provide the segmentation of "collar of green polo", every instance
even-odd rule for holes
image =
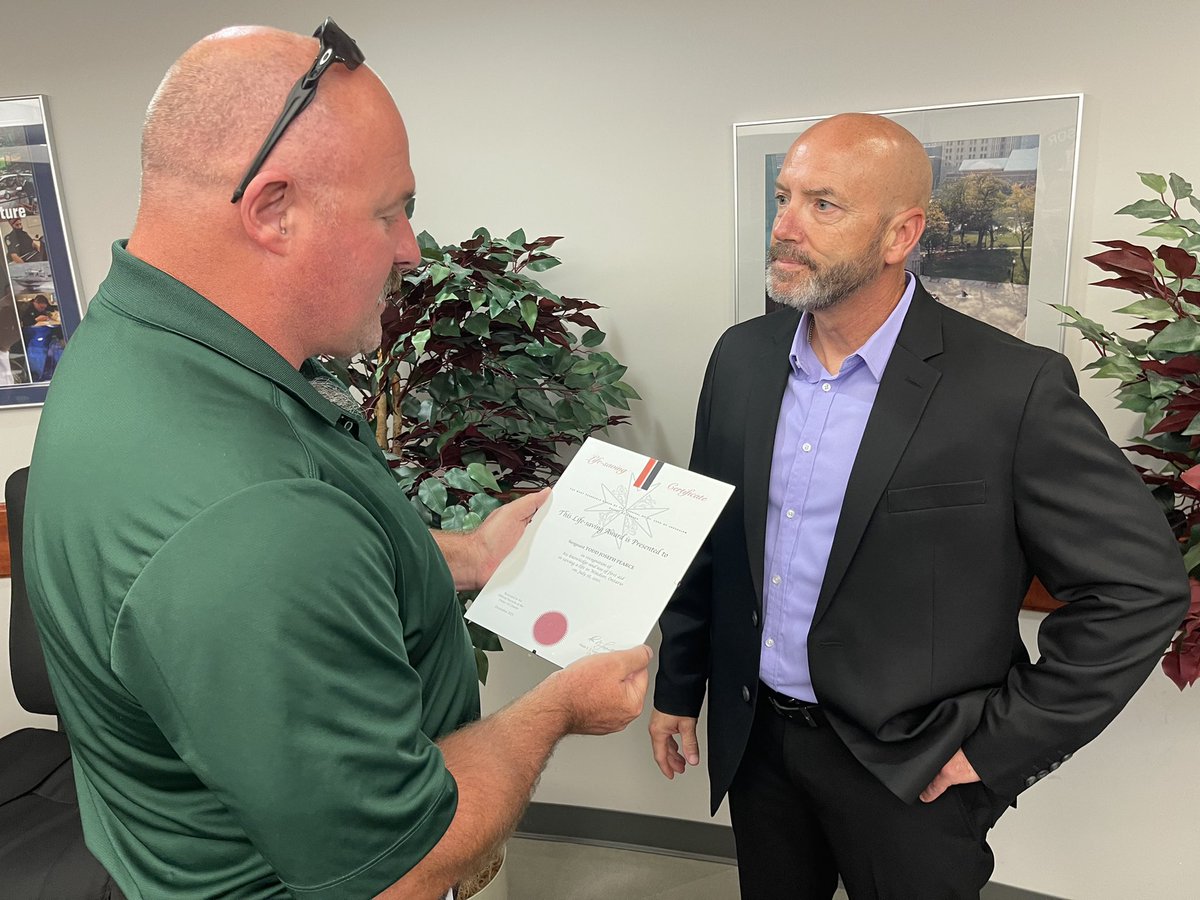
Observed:
[[[306,405],[328,422],[337,425],[344,416],[343,411],[319,394],[304,376],[323,371],[314,360],[305,361],[301,370],[294,369],[280,354],[234,318],[182,282],[129,253],[125,240],[118,240],[112,246],[112,266],[96,297],[123,314],[152,326],[172,332],[206,346],[236,363],[263,376]]]

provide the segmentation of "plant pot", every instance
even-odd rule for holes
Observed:
[[[478,875],[464,882],[459,891],[458,900],[505,900],[509,897],[507,877],[507,868],[505,867],[506,851],[502,847],[497,858]]]

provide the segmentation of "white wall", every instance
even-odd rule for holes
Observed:
[[[381,0],[345,0],[331,9],[392,88],[409,124],[420,195],[417,223],[444,241],[466,237],[476,225],[567,236],[560,246],[566,265],[549,274],[551,285],[602,303],[601,322],[645,401],[619,441],[676,462],[687,458],[695,396],[708,351],[731,317],[732,250],[731,123],[857,109],[879,109],[1081,91],[1086,100],[1070,302],[1104,320],[1121,297],[1086,287],[1088,241],[1133,233],[1110,213],[1141,193],[1134,171],[1175,171],[1200,180],[1200,127],[1188,113],[1192,65],[1177,38],[1197,33],[1200,9],[1192,0],[1045,4],[1029,0],[885,5],[855,0],[832,2],[552,2],[405,4]],[[127,234],[135,210],[138,128],[144,106],[168,63],[194,39],[225,24],[254,21],[308,31],[332,8],[325,1],[166,3],[139,2],[19,4],[2,0],[0,14],[20,35],[0,72],[0,94],[47,93],[82,290],[90,296],[106,272],[109,241]],[[994,833],[1000,881],[1069,898],[1144,898],[1175,895],[1200,875],[1195,849],[1200,792],[1193,762],[1200,739],[1200,689],[1182,695],[1156,674],[1119,721],[1094,744],[1024,797]],[[652,768],[639,722],[625,734],[601,740],[570,740],[560,749],[542,782],[537,799],[705,820],[707,791],[701,772],[670,785]],[[486,700],[493,708],[531,684],[545,671],[541,662],[513,651],[496,660]],[[0,474],[28,460],[36,412],[0,410]],[[1085,383],[1084,391],[1116,435],[1128,433],[1130,420],[1115,413],[1105,384]],[[22,721],[11,699],[0,694],[0,731]],[[1038,617],[1028,615],[1022,626],[1031,639]],[[1072,343],[1070,353],[1080,365],[1090,357]]]

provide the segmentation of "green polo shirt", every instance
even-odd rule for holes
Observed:
[[[454,816],[457,789],[433,740],[479,715],[473,656],[445,560],[393,479],[366,426],[322,398],[298,372],[250,331],[183,284],[130,255],[119,241],[107,276],[55,373],[37,435],[29,485],[25,559],[30,593],[63,723],[71,739],[86,843],[130,898],[369,897],[401,877],[437,843]]]

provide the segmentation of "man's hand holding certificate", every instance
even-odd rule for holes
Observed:
[[[732,486],[591,438],[587,439],[516,546],[493,575],[467,612],[467,618],[563,667],[586,655],[643,643],[733,490]]]

